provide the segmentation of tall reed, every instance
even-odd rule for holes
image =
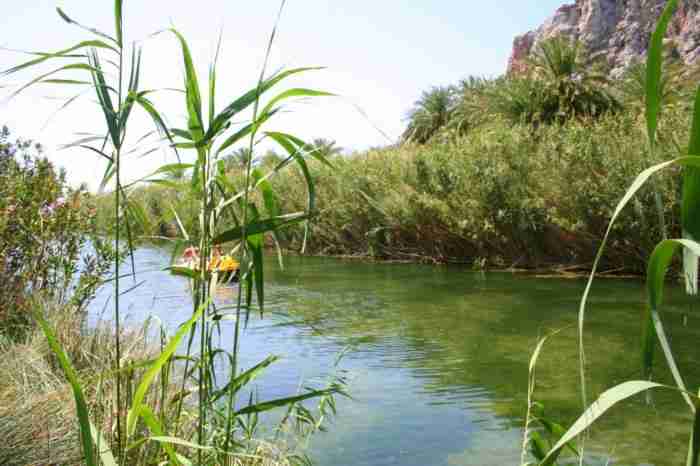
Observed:
[[[92,421],[84,393],[85,385],[40,312],[35,314],[74,392],[82,443],[86,464],[154,464],[167,459],[168,464],[192,464],[185,454],[196,454],[197,464],[233,464],[245,451],[244,442],[235,435],[245,419],[279,407],[287,410],[280,428],[299,412],[310,426],[321,427],[301,402],[317,398],[322,419],[336,394],[343,393],[342,380],[333,378],[324,389],[308,389],[290,397],[261,401],[251,398],[245,406],[237,402],[237,395],[278,358],[270,357],[242,372],[238,363],[242,325],[246,324],[253,310],[264,311],[263,249],[267,235],[277,244],[276,237],[281,229],[297,223],[310,221],[315,214],[315,187],[305,159],[310,156],[330,166],[323,154],[291,133],[263,131],[263,125],[274,117],[290,99],[332,95],[326,92],[302,88],[285,89],[262,104],[262,97],[289,77],[319,68],[296,68],[267,75],[267,64],[277,29],[276,23],[269,38],[264,63],[257,84],[216,113],[217,62],[221,45],[221,37],[209,72],[207,117],[191,52],[186,40],[174,27],[163,32],[174,36],[179,45],[185,71],[184,90],[188,129],[170,128],[149,97],[155,90],[140,90],[141,48],[132,45],[129,59],[124,43],[123,0],[114,0],[115,32],[113,36],[79,24],[59,8],[60,18],[99,37],[53,53],[36,52],[37,57],[3,72],[3,77],[55,59],[79,59],[36,78],[20,88],[13,96],[36,83],[89,86],[96,94],[107,126],[106,134],[87,137],[70,144],[93,152],[108,162],[101,186],[114,185],[115,247],[133,249],[132,221],[148,221],[138,203],[130,202],[130,189],[144,182],[165,185],[186,194],[199,203],[198,229],[189,233],[174,210],[181,236],[174,241],[173,258],[186,247],[198,248],[198,267],[190,268],[172,264],[171,273],[186,277],[191,283],[193,306],[191,317],[181,325],[154,360],[122,365],[120,299],[120,261],[115,261],[114,299],[115,361],[113,371],[104,377],[116,377],[116,392],[114,437],[107,440]],[[147,177],[125,185],[121,172],[128,122],[134,106],[149,114],[162,138],[173,150],[178,162],[161,166]],[[265,138],[277,143],[289,154],[267,173],[253,168],[252,157],[247,160],[243,187],[233,185],[224,172],[223,152],[246,139],[250,155]],[[297,165],[305,177],[308,193],[307,210],[285,214],[269,180],[292,163]],[[214,298],[219,279],[214,264],[221,246],[239,252],[241,271],[236,305],[232,309],[218,306]],[[214,335],[225,320],[234,320],[234,335],[231,350],[214,347]],[[118,73],[114,83],[108,83],[100,53],[113,54]],[[215,364],[220,358],[228,363],[228,382],[222,386],[216,381]],[[87,73],[90,80],[55,79],[50,76],[62,71]],[[239,128],[233,120],[252,108],[252,117]],[[182,162],[179,151],[194,151],[194,163]],[[176,183],[166,177],[189,172],[189,181]],[[154,404],[148,394],[154,391],[160,393],[160,402]],[[196,394],[196,415],[190,412],[192,394]],[[184,360],[181,372],[174,369],[174,359]],[[186,340],[186,354],[176,357],[176,352]],[[194,418],[195,439],[189,435],[190,418]],[[255,427],[244,436],[249,442]],[[135,368],[139,368],[140,380],[134,378]],[[131,273],[136,273],[132,254]],[[199,347],[196,355],[193,350],[196,341]],[[282,0],[277,22],[284,7]],[[253,197],[263,199],[259,206]]]
[[[697,177],[700,169],[700,87],[694,102],[694,112],[687,154],[675,159],[657,164],[643,171],[634,181],[617,206],[601,244],[580,303],[578,320],[581,394],[585,411],[566,432],[559,433],[557,442],[537,461],[542,466],[555,464],[563,449],[579,436],[581,441],[578,453],[580,464],[584,464],[584,446],[585,434],[592,424],[616,404],[630,397],[656,389],[669,389],[677,391],[685,401],[693,418],[686,465],[693,466],[700,464],[700,394],[688,389],[678,368],[659,312],[662,304],[666,273],[676,252],[683,251],[685,274],[688,292],[694,292],[697,286],[697,258],[700,254],[700,244],[694,240],[700,232],[697,227],[699,220],[697,209],[700,204],[700,184]],[[583,341],[585,317],[588,299],[602,254],[613,226],[623,209],[655,174],[674,166],[683,166],[683,197],[681,202],[682,220],[685,239],[664,239],[656,247],[648,260],[647,273],[647,285],[648,305],[643,322],[642,357],[642,372],[647,380],[628,381],[615,386],[604,392],[589,407],[586,385],[586,359]],[[663,39],[672,17],[678,6],[678,0],[670,0],[664,9],[650,43],[648,54],[646,88],[646,119],[650,146],[655,148],[659,114],[662,104],[660,88],[662,69],[662,55]],[[675,385],[669,386],[652,381],[655,347],[658,341],[673,378]],[[542,348],[540,343],[533,357],[533,362]]]

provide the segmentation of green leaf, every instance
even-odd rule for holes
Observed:
[[[134,435],[137,420],[141,415],[144,405],[142,404],[149,387],[164,365],[170,359],[177,349],[182,339],[190,330],[197,320],[209,305],[209,301],[201,304],[197,310],[186,323],[182,325],[175,335],[171,339],[160,355],[145,373],[134,394],[131,408],[128,413],[127,418],[127,435]]]
[[[80,431],[81,444],[85,462],[89,466],[96,466],[94,447],[92,440],[92,434],[87,405],[78,377],[70,361],[60,345],[52,329],[41,313],[40,309],[34,309],[34,316],[42,330],[52,351],[57,358],[62,370],[72,389],[75,401]]]
[[[112,37],[106,34],[101,32],[97,29],[85,26],[75,21],[68,16],[60,7],[56,7],[56,11],[62,19],[68,23],[76,26],[80,28],[117,43],[118,46],[120,44]]]
[[[192,442],[189,442],[179,438],[162,436],[158,436],[156,437],[150,437],[149,440],[161,443],[168,444],[178,445],[193,449],[202,450],[208,451],[215,450],[215,448],[206,446],[199,445]]]
[[[215,116],[216,102],[216,70],[218,62],[218,58],[220,53],[223,33],[223,31],[221,28],[219,35],[216,51],[213,62],[210,67],[209,80],[209,125],[212,124]]]
[[[106,83],[105,77],[102,71],[99,59],[97,53],[93,50],[89,57],[93,69],[91,73],[100,106],[103,112],[109,131],[113,145],[116,149],[121,147],[121,141],[119,119],[115,111]]]
[[[686,167],[683,171],[681,212],[681,221],[684,239],[700,240],[700,196],[700,169],[692,167]],[[698,271],[698,256],[691,253],[688,249],[684,249],[683,267],[687,293],[691,295],[697,294]],[[700,87],[696,94],[694,111],[690,137],[689,150],[689,155],[700,155]]]
[[[256,122],[248,124],[232,135],[225,140],[216,152],[217,156],[222,152],[251,133],[255,133],[263,123],[264,123],[277,113],[280,109],[276,109],[271,112],[264,113],[258,116]]]
[[[94,445],[99,449],[98,453],[103,466],[118,466],[118,465],[110,449],[109,444],[92,422],[90,422],[90,426],[92,438]]]
[[[237,416],[263,412],[297,403],[309,399],[317,398],[325,396],[332,395],[339,393],[339,388],[328,388],[330,389],[317,390],[313,390],[301,395],[284,398],[253,404],[239,410],[234,414]]]
[[[221,112],[215,117],[204,138],[207,141],[212,139],[230,121],[232,117],[244,110],[258,99],[261,95],[281,81],[288,77],[305,71],[323,69],[318,67],[306,67],[293,69],[282,72],[262,81],[259,85],[250,90],[230,104]]]
[[[76,85],[92,85],[92,83],[88,81],[75,80],[67,79],[48,79],[40,81],[40,83],[45,84],[55,84]]]
[[[545,458],[549,449],[548,444],[540,434],[539,432],[535,431],[531,433],[530,442],[530,450],[532,454],[536,460],[541,461]]]
[[[651,38],[648,50],[647,66],[646,93],[646,113],[648,137],[651,145],[655,145],[656,137],[656,132],[658,125],[658,116],[661,106],[661,83],[663,52],[663,41],[670,21],[677,7],[678,0],[669,0],[657,24],[657,26]]]
[[[246,230],[247,235],[254,235],[280,229],[310,218],[309,214],[302,212],[254,221],[247,225]],[[213,240],[213,244],[220,244],[233,241],[240,240],[242,237],[243,230],[242,226],[237,226],[218,235]]]
[[[121,47],[123,43],[123,0],[115,0],[114,11],[115,9],[115,22],[116,40],[119,46]]]
[[[183,36],[174,28],[169,30],[176,35],[181,45],[183,60],[185,68],[185,80],[186,100],[188,112],[188,129],[194,140],[199,143],[203,138],[204,132],[201,97],[196,72],[188,45]]]
[[[291,141],[298,146],[301,151],[305,151],[304,155],[308,154],[328,167],[333,170],[335,170],[335,168],[331,162],[319,152],[316,148],[300,139],[292,135],[285,133],[275,133],[278,134],[282,134]]]
[[[700,403],[696,398],[695,403],[695,413],[693,425],[691,431],[691,435],[689,445],[688,457],[687,462],[687,466],[699,466],[700,462]]]
[[[85,48],[102,48],[111,50],[118,53],[118,50],[102,41],[96,40],[92,40],[90,41],[84,41],[66,49],[51,53],[37,52],[30,52],[30,54],[39,56],[39,58],[26,62],[8,69],[1,72],[0,76],[7,76],[21,70],[44,62],[45,61],[55,58],[75,57],[70,53]]]
[[[143,418],[144,422],[149,429],[157,438],[166,435],[160,423],[150,407],[142,405],[141,412],[141,417]],[[175,451],[170,443],[165,443],[163,447],[171,461],[171,464],[179,465],[180,463]]]
[[[252,255],[253,265],[253,272],[258,301],[258,305],[262,314],[264,311],[264,290],[263,251],[264,243],[262,234],[257,234],[253,235],[249,235],[247,241]]]
[[[193,168],[194,164],[180,163],[169,164],[163,165],[150,174],[131,183],[130,183],[129,187],[143,181],[157,181],[150,179],[156,176],[166,174],[174,175],[178,174],[187,169]]]
[[[128,91],[127,96],[120,111],[119,123],[120,125],[120,134],[124,137],[126,130],[128,119],[134,104],[135,100],[134,96],[137,91],[140,77],[142,50],[141,48],[136,49],[135,44],[132,49],[131,59],[130,76],[128,86]]]
[[[657,245],[648,262],[647,275],[647,287],[649,310],[644,328],[645,332],[643,340],[644,367],[645,375],[649,376],[651,371],[651,363],[653,359],[653,331],[658,338],[670,369],[678,388],[682,391],[687,403],[694,409],[694,405],[686,392],[686,387],[677,366],[659,316],[658,311],[662,303],[666,273],[673,257],[679,247],[684,247],[696,255],[700,255],[700,244],[689,240],[672,240],[663,241]]]
[[[144,97],[144,93],[142,92],[135,95],[134,99],[149,115],[152,119],[159,133],[167,138],[174,150],[179,161],[180,157],[175,145],[171,132],[163,119],[151,101]]]
[[[226,385],[225,387],[218,391],[212,397],[212,402],[215,402],[229,392],[237,393],[242,388],[255,379],[268,367],[280,359],[278,356],[270,356],[256,365],[240,374]]]
[[[547,466],[552,465],[560,451],[567,443],[573,440],[580,434],[587,429],[600,417],[613,406],[619,402],[645,391],[656,388],[661,388],[665,386],[653,382],[639,381],[631,381],[623,383],[612,388],[603,393],[578,419],[552,448],[549,452],[544,460],[540,462],[540,466]]]
[[[75,63],[66,65],[39,76],[33,79],[16,90],[9,96],[10,100],[31,86],[38,83],[42,82],[47,77],[62,71],[73,70],[82,70],[95,71],[92,67],[86,64],[80,63]]]
[[[301,88],[294,88],[285,91],[271,99],[266,105],[263,109],[261,113],[265,113],[270,111],[274,105],[281,101],[291,98],[300,97],[309,97],[332,96],[336,95],[331,93],[316,90]]]
[[[270,217],[276,217],[280,215],[280,211],[279,202],[275,194],[271,183],[266,179],[261,171],[257,168],[252,170],[251,175],[254,181],[254,186],[261,190],[263,197],[263,201],[267,212]]]
[[[196,271],[190,268],[184,267],[172,266],[164,269],[170,271],[171,274],[188,278],[194,280],[200,275]]]
[[[593,281],[595,277],[609,237],[613,227],[617,219],[629,202],[653,175],[667,168],[677,165],[686,167],[690,166],[700,168],[700,157],[696,156],[688,156],[679,158],[669,161],[660,163],[648,168],[639,174],[617,205],[606,230],[595,258],[579,305],[578,320],[578,328],[580,355],[579,361],[582,386],[582,393],[585,393],[585,379],[583,375],[585,371],[585,354],[583,342],[584,325],[587,302],[592,288]]]
[[[316,191],[314,182],[307,165],[302,155],[303,146],[298,146],[290,135],[283,133],[273,132],[264,133],[275,141],[287,151],[290,156],[294,158],[301,170],[307,184],[308,198],[308,211],[310,215],[314,212]],[[305,226],[304,235],[301,251],[303,253],[305,252],[308,239],[310,227],[308,221]]]

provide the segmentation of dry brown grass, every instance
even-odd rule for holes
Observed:
[[[7,342],[0,337],[0,465],[11,466],[79,465],[83,464],[73,395],[43,334],[37,329],[22,342]],[[54,329],[60,343],[70,358],[81,379],[88,382],[83,386],[93,421],[109,440],[116,424],[114,404],[115,385],[114,378],[108,376],[114,360],[113,333],[107,323],[96,328],[85,329],[82,315],[69,307],[58,307],[49,303],[42,303],[45,314]],[[232,458],[224,466],[290,466],[289,456],[293,450],[281,442],[272,443],[256,440],[248,450],[250,454]],[[125,330],[122,337],[122,368],[134,362],[152,359],[160,349],[148,335],[152,333],[147,324],[141,327]],[[161,383],[155,383],[148,395],[148,403],[156,411],[160,408]],[[125,378],[124,393],[131,393],[140,377],[139,371]],[[147,450],[128,461],[128,465],[151,465]],[[184,439],[193,434],[194,426],[184,426],[179,432]],[[173,383],[169,383],[168,398],[179,388]],[[180,380],[178,370],[172,370],[170,381]]]

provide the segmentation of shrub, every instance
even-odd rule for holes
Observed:
[[[0,134],[0,281],[4,284],[0,289],[0,332],[10,336],[20,336],[32,323],[30,312],[32,297],[42,295],[63,302],[73,299],[77,303],[85,303],[98,284],[98,279],[106,270],[106,261],[111,255],[111,248],[97,237],[92,240],[93,254],[84,255],[83,270],[85,274],[78,280],[78,275],[81,253],[87,246],[93,227],[89,196],[84,192],[67,187],[63,171],[59,171],[43,156],[41,146],[30,141],[10,141],[10,133],[5,127]]]

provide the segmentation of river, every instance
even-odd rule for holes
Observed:
[[[351,348],[339,363],[347,376],[351,399],[339,398],[338,413],[325,432],[313,437],[309,453],[318,466],[465,466],[518,465],[526,403],[529,358],[539,337],[557,329],[564,329],[545,345],[538,367],[535,399],[543,404],[548,418],[569,423],[581,412],[575,321],[584,281],[546,278],[498,272],[482,273],[460,268],[366,263],[317,258],[287,257],[282,271],[272,256],[266,264],[266,316],[253,316],[244,335],[241,359],[245,368],[273,353],[284,357],[257,381],[259,399],[294,395],[302,382],[311,382],[333,370],[335,359],[345,348]],[[690,423],[688,410],[677,393],[660,391],[654,394],[652,407],[641,396],[616,407],[594,427],[586,448],[604,464],[629,465],[684,464]],[[634,280],[606,279],[595,282],[585,329],[590,397],[618,383],[640,377],[640,340],[644,293],[642,282]],[[157,316],[170,331],[189,317],[192,307],[185,280],[162,271],[171,259],[167,250],[151,247],[136,250],[137,283],[144,282],[122,298],[128,325],[137,325],[149,316]],[[681,368],[691,388],[700,384],[699,346],[700,320],[678,287],[667,292],[674,305],[666,307],[663,317]],[[109,287],[104,287],[90,307],[90,320],[109,319]],[[671,382],[664,363],[657,357],[657,380]],[[233,299],[233,291],[222,290],[219,300]],[[224,332],[221,344],[229,347],[229,333]]]

